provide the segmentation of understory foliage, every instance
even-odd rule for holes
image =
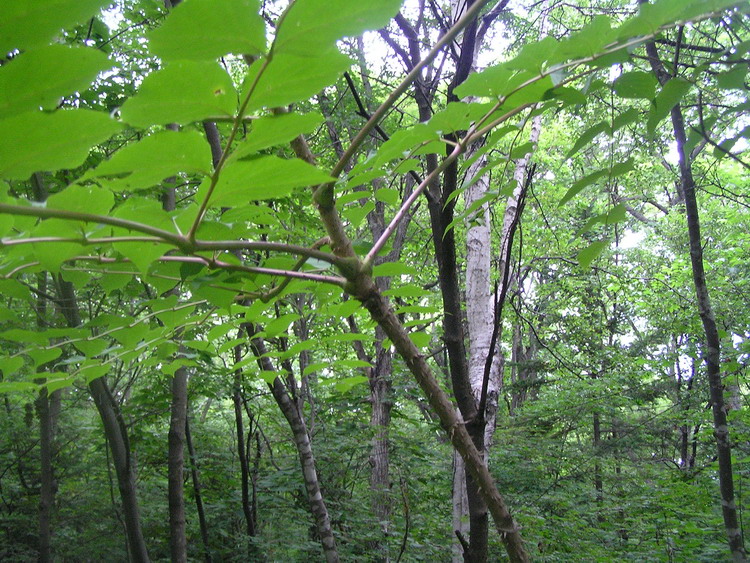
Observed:
[[[750,472],[749,357],[750,351],[750,177],[748,101],[750,22],[746,3],[727,0],[660,0],[656,2],[466,2],[378,0],[183,0],[12,0],[0,16],[0,561],[88,561],[446,561],[479,548],[478,560],[598,561],[743,561],[742,517]],[[470,232],[486,226],[488,343],[484,396],[492,368],[499,374],[495,398],[470,397],[495,433],[479,448],[462,405],[453,349],[469,351],[473,334],[464,328],[457,344],[449,327],[470,324]],[[484,551],[462,536],[452,521],[454,454],[463,458],[492,523]],[[698,284],[688,171],[700,216],[700,261],[720,344],[720,407],[729,424],[717,424],[706,311]],[[741,532],[728,549],[727,478]],[[453,251],[457,306],[451,310],[443,265]],[[728,429],[729,468],[714,435],[717,425]],[[470,73],[460,74],[470,48]]]

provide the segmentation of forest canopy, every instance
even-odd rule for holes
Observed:
[[[0,559],[11,561],[514,561],[745,561],[742,490],[750,475],[749,369],[750,359],[750,133],[749,106],[750,16],[747,3],[718,0],[535,2],[500,0],[12,0],[0,13],[0,295]]]

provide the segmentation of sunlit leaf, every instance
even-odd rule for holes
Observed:
[[[43,2],[36,0],[12,0],[8,2],[3,2],[0,20],[0,58],[14,49],[25,50],[35,46],[46,44],[63,29],[85,20],[91,16],[101,7],[110,3],[109,0],[47,0]]]
[[[298,159],[284,159],[269,155],[233,162],[223,170],[210,202],[214,206],[234,206],[246,204],[253,200],[273,199],[286,196],[295,188],[314,185],[334,180],[322,171]],[[203,196],[207,188],[206,181],[197,195]]]
[[[237,95],[230,76],[218,63],[201,61],[176,61],[168,64],[162,69],[154,72],[145,78],[135,97],[128,99],[121,108],[122,119],[129,124],[140,127],[172,123],[185,124],[207,118],[233,115],[237,106]]]
[[[104,53],[93,48],[71,47],[56,44],[27,52],[15,57],[0,68],[0,119],[27,111],[43,109],[54,109],[60,101],[61,97],[87,88],[99,72],[113,66]]]
[[[322,122],[323,118],[321,114],[314,112],[309,113],[289,113],[264,117],[253,121],[251,130],[247,137],[234,151],[232,155],[233,159],[241,158],[267,148],[289,142],[302,134],[308,133],[317,127]]]
[[[666,83],[656,97],[648,118],[647,127],[648,134],[652,137],[658,123],[666,117],[675,105],[679,103],[682,98],[690,89],[693,84],[681,78],[673,78]]]
[[[107,214],[112,208],[114,204],[114,196],[109,190],[103,189],[96,186],[89,186],[71,185],[62,191],[49,197],[46,203],[48,208],[75,211],[84,211],[88,213],[101,214]]]
[[[281,20],[274,44],[274,53],[291,53],[304,57],[316,57],[319,51],[332,47],[335,41],[345,36],[357,36],[366,30],[382,28],[397,12],[402,2],[401,0],[362,0],[354,2],[350,0],[307,0],[295,2]]]
[[[271,108],[306,100],[317,94],[325,87],[335,82],[338,77],[351,66],[352,61],[337,49],[333,48],[318,54],[314,59],[295,54],[276,54],[258,78],[258,74],[263,67],[263,59],[256,61],[250,68],[242,89],[243,95],[247,95],[252,87],[252,93],[247,110],[249,112],[266,107]]]
[[[265,25],[261,16],[259,2],[255,0],[184,0],[173,9],[162,26],[148,34],[151,50],[163,60],[211,60],[230,53],[242,55],[257,55],[264,51],[266,46]]]
[[[603,241],[596,241],[578,253],[577,258],[579,265],[583,268],[588,268],[597,257],[608,247],[610,243],[607,239]]]
[[[78,109],[57,111],[53,113],[29,112],[0,121],[0,177],[12,179],[26,179],[31,173],[44,170],[49,171],[76,167],[83,162],[93,145],[104,141],[123,127],[106,114],[89,110]]]
[[[84,179],[106,176],[114,176],[127,174],[127,177],[110,181],[106,184],[113,191],[126,191],[148,188],[179,172],[205,174],[210,174],[212,170],[210,148],[203,135],[194,130],[178,132],[167,130],[146,137],[138,142],[130,144],[117,152],[108,160],[103,162],[96,168],[85,175]]]
[[[621,75],[614,81],[614,90],[617,95],[623,98],[648,99],[653,99],[658,82],[652,73],[637,71],[632,71]]]

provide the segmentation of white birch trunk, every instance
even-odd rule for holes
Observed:
[[[469,225],[466,237],[466,305],[469,346],[469,373],[471,385],[475,398],[479,402],[484,377],[486,360],[489,354],[493,330],[495,297],[491,285],[491,235],[489,205],[484,204],[466,219]],[[514,173],[516,187],[506,203],[501,234],[501,248],[498,271],[501,277],[505,271],[511,232],[526,178],[531,152],[517,162]],[[503,356],[500,349],[501,332],[499,332],[493,355],[487,392],[485,440],[485,461],[494,434],[499,393],[502,381]],[[453,529],[466,537],[468,533],[468,502],[466,498],[465,472],[463,463],[459,456],[454,455],[453,492]],[[489,188],[489,175],[486,174],[475,181],[466,191],[464,196],[466,209],[486,194]],[[541,117],[533,118],[529,141],[537,143],[541,129]],[[463,549],[455,537],[452,552],[452,563],[463,563]],[[486,158],[480,158],[471,166],[467,176],[472,179],[486,163]],[[514,279],[511,272],[509,283]]]

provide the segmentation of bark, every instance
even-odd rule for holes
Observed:
[[[212,559],[209,542],[208,530],[202,496],[202,489],[196,454],[192,438],[190,427],[189,416],[185,421],[185,437],[190,459],[191,476],[199,522],[201,537],[204,549],[204,558],[207,563],[212,563]]]
[[[142,530],[136,488],[136,472],[135,463],[131,453],[126,427],[117,404],[103,376],[91,381],[88,386],[102,421],[106,438],[111,451],[121,499],[130,560],[135,563],[146,563],[150,560]],[[69,327],[77,327],[82,325],[76,298],[72,284],[58,278],[58,295],[62,311]]]
[[[181,563],[187,562],[186,521],[183,485],[184,481],[184,461],[185,429],[187,417],[187,395],[188,373],[183,366],[176,370],[172,380],[171,408],[170,425],[168,435],[168,487],[171,561]]]
[[[241,498],[242,508],[245,519],[247,536],[251,538],[256,535],[255,524],[250,501],[249,488],[250,476],[247,455],[242,404],[242,373],[238,369],[235,373],[235,379],[233,395],[233,399],[237,440],[237,450],[241,474]],[[235,363],[241,359],[241,351],[239,346],[235,346],[234,351]]]
[[[60,390],[55,391],[50,395],[46,388],[41,388],[36,403],[36,408],[39,420],[40,430],[40,495],[38,521],[39,531],[39,563],[47,563],[53,561],[52,550],[52,519],[57,487],[54,477],[53,461],[54,453],[54,441],[56,421],[56,415],[59,411],[60,399]],[[42,331],[47,324],[47,299],[44,295],[47,291],[48,274],[44,271],[38,275],[38,288],[40,292],[36,306],[37,327]],[[31,180],[34,198],[37,202],[45,202],[48,196],[48,190],[40,173],[34,173]],[[38,383],[44,383],[45,379],[41,378]]]
[[[54,481],[53,466],[53,427],[51,415],[50,400],[46,388],[42,388],[37,399],[36,404],[40,427],[40,494],[38,522],[39,526],[39,563],[48,563],[52,561],[52,533],[51,522],[55,499],[56,486]]]
[[[478,405],[483,384],[486,360],[490,352],[494,316],[491,297],[490,274],[491,239],[489,205],[481,206],[473,216],[467,218],[469,225],[466,237],[466,313],[469,342],[468,363],[468,376],[472,392],[472,401]],[[487,509],[483,502],[477,502],[478,493],[473,490],[473,483],[467,481],[464,464],[454,455],[453,516],[454,528],[457,537],[454,543],[454,561],[485,561],[487,557]],[[489,187],[489,175],[482,175],[465,192],[465,203],[467,208],[483,197]],[[486,431],[489,427],[483,413],[477,413],[481,422],[474,431],[483,433],[480,441],[475,438],[475,444],[486,460]],[[468,175],[473,178],[487,161],[480,157],[470,169]],[[495,387],[499,362],[493,361],[491,378]],[[464,541],[468,531],[468,551],[465,551]]]
[[[310,440],[305,422],[296,406],[295,401],[290,397],[284,384],[277,376],[269,386],[272,394],[290,427],[301,466],[309,504],[315,520],[317,530],[327,563],[338,563],[340,560],[326,505],[321,490]],[[267,354],[265,343],[262,339],[255,336],[256,332],[253,326],[248,323],[244,325],[251,343],[252,350],[262,370],[271,372],[276,371]]]
[[[390,533],[391,499],[389,432],[392,403],[391,393],[392,357],[390,350],[383,346],[385,335],[379,326],[376,330],[376,364],[370,372],[370,386],[371,412],[370,425],[374,432],[369,460],[371,468],[370,478],[373,512],[378,520],[382,535],[380,540],[373,543],[372,547],[378,561],[389,562],[388,537]]]
[[[361,274],[351,281],[348,289],[353,296],[362,302],[372,317],[383,329],[422,389],[454,447],[465,461],[468,471],[487,505],[511,561],[529,561],[520,533],[498,490],[481,454],[477,449],[467,430],[462,418],[454,409],[449,398],[433,375],[424,356],[411,340],[403,326],[369,276]]]
[[[680,104],[676,104],[671,111],[671,122],[679,158],[680,194],[684,204],[689,243],[692,275],[698,310],[704,331],[703,354],[709,386],[719,470],[719,484],[724,525],[732,558],[737,562],[746,561],[747,557],[735,502],[730,439],[721,369],[721,345],[715,316],[711,302],[705,273],[699,211],[695,192],[696,188],[690,158],[685,149],[686,139],[684,119]],[[650,42],[647,46],[647,52],[652,69],[661,84],[666,83],[671,77],[664,67],[654,43]]]

